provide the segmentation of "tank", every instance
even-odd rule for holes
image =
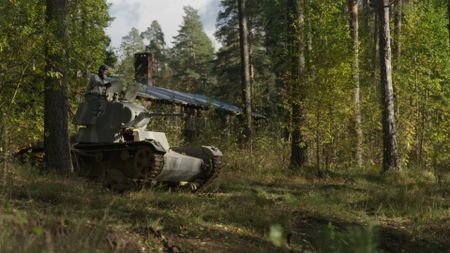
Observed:
[[[201,192],[217,175],[221,167],[222,152],[217,148],[212,146],[186,147],[171,147],[164,132],[147,131],[147,125],[152,117],[156,117],[163,114],[149,112],[146,108],[135,101],[136,94],[139,89],[139,85],[131,85],[122,97],[120,96],[122,84],[116,80],[110,87],[106,96],[87,95],[85,101],[79,105],[73,123],[79,127],[78,131],[73,142],[71,151],[74,168],[80,175],[98,180],[110,188],[119,191],[160,182],[173,184],[189,184],[191,191]]]

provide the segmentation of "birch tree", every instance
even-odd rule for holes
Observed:
[[[354,93],[355,120],[356,140],[356,147],[355,149],[356,155],[355,155],[358,167],[362,167],[362,134],[361,123],[360,88],[359,61],[359,54],[360,48],[359,43],[359,35],[358,0],[349,0],[350,26],[350,30],[352,39],[353,55],[353,71]]]
[[[291,114],[292,122],[291,152],[290,167],[295,168],[301,167],[305,165],[307,160],[307,148],[304,134],[302,128],[304,129],[306,120],[305,113],[305,86],[304,82],[305,66],[305,36],[304,32],[305,28],[304,13],[304,4],[303,0],[287,0],[287,30],[289,53],[288,51],[289,71],[289,82],[291,93],[291,106],[292,110]]]
[[[392,57],[390,41],[390,28],[389,23],[390,19],[389,12],[389,8],[390,0],[378,0],[377,5],[377,10],[379,18],[379,29],[380,61],[382,110],[383,142],[383,170],[385,171],[395,169],[400,170],[400,167],[397,148],[396,131],[396,125],[394,109],[394,93],[392,79]]]

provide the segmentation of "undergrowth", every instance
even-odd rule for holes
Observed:
[[[205,252],[374,252],[414,249],[415,252],[441,252],[449,249],[450,213],[449,184],[438,181],[433,173],[414,170],[398,173],[381,174],[374,170],[336,169],[325,171],[321,177],[317,177],[317,170],[313,167],[294,171],[287,169],[288,159],[286,147],[283,143],[264,139],[259,141],[251,154],[232,145],[224,151],[224,168],[221,174],[208,189],[208,193],[196,195],[183,191],[174,190],[168,191],[165,187],[157,186],[120,194],[108,190],[93,182],[74,176],[66,178],[28,166],[12,163],[0,164],[2,179],[0,185],[0,252],[158,252],[162,251]]]

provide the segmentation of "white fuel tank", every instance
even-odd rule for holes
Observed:
[[[158,181],[171,182],[190,181],[196,178],[202,172],[201,168],[204,160],[197,158],[181,154],[171,150],[164,155],[164,166],[162,171],[157,178]]]

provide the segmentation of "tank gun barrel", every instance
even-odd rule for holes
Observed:
[[[154,116],[184,116],[184,114],[182,113],[171,113],[153,112],[141,112],[137,117],[123,126],[124,128],[135,127],[141,122],[146,119],[150,118]]]
[[[170,113],[154,112],[149,112],[148,115],[149,113],[149,117],[154,116],[185,116],[185,114],[183,113]]]

